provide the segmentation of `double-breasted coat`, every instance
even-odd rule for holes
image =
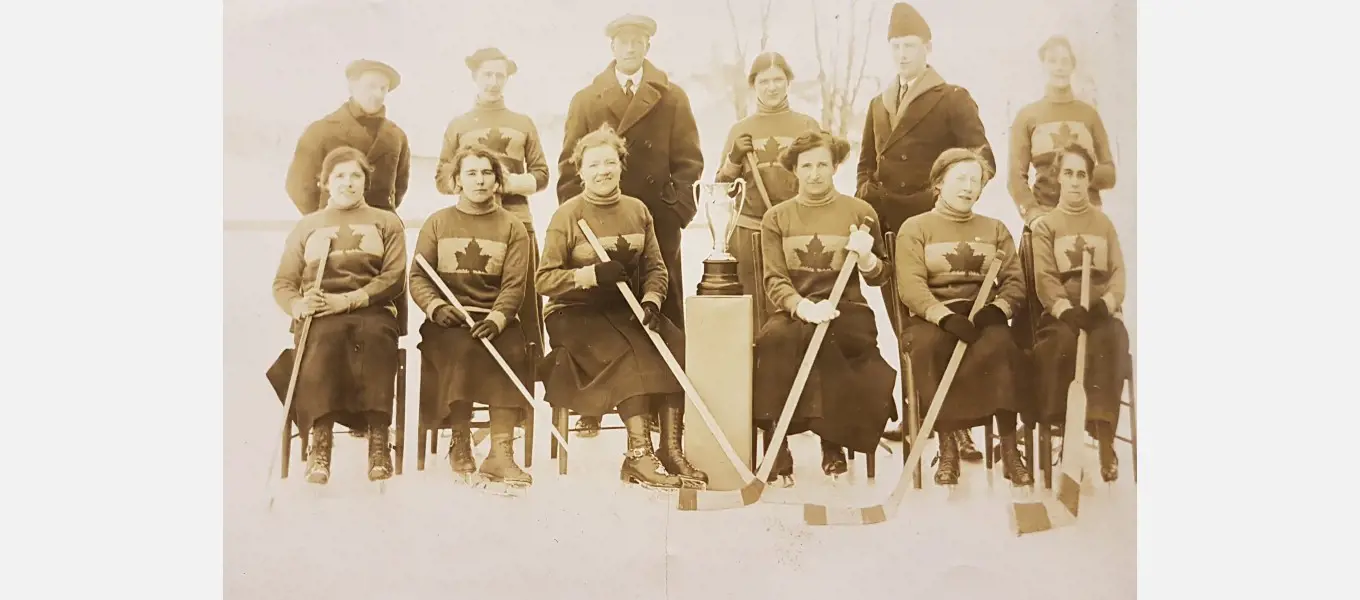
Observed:
[[[976,149],[986,158],[995,174],[995,159],[978,112],[977,104],[966,89],[945,82],[933,68],[928,67],[899,103],[900,82],[895,80],[889,88],[870,101],[857,170],[857,195],[875,207],[884,231],[895,231],[907,218],[929,211],[936,202],[930,183],[930,171],[934,162],[943,151],[954,147]]]
[[[323,161],[328,153],[338,147],[349,146],[365,153],[375,172],[365,195],[367,205],[394,212],[400,204],[408,188],[410,165],[410,150],[407,137],[403,130],[385,117],[385,110],[378,115],[382,120],[375,137],[359,120],[360,113],[350,100],[343,105],[325,117],[310,124],[299,139],[286,179],[287,193],[303,215],[309,214],[323,207],[330,194],[317,184]]]
[[[669,289],[661,310],[676,326],[684,327],[680,234],[698,212],[692,186],[702,173],[703,163],[698,131],[687,94],[649,61],[644,61],[641,82],[630,101],[618,82],[613,61],[588,86],[573,95],[567,115],[563,148],[559,159],[558,200],[562,204],[584,190],[576,168],[570,161],[575,145],[584,136],[607,123],[626,140],[627,150],[621,182],[621,193],[642,200],[652,214],[657,238],[669,276]]]

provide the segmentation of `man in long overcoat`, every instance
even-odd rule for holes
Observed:
[[[888,39],[899,74],[885,91],[870,100],[857,170],[857,195],[875,207],[884,232],[895,232],[907,218],[930,211],[936,202],[930,182],[930,170],[941,153],[950,148],[970,148],[981,153],[995,174],[995,159],[975,102],[967,90],[960,86],[949,84],[928,64],[932,38],[931,31],[923,17],[909,3],[894,4],[890,18]],[[967,459],[979,458],[964,431],[964,452]],[[895,290],[886,285],[880,290],[889,307],[895,298]],[[901,334],[895,311],[888,310],[894,332]],[[891,439],[901,439],[901,426],[885,435]]]
[[[386,117],[385,97],[399,86],[400,77],[396,70],[380,61],[356,60],[347,67],[346,74],[349,82],[350,98],[332,113],[310,124],[299,139],[286,179],[287,193],[303,216],[324,207],[328,194],[317,180],[324,157],[336,147],[349,146],[364,152],[375,171],[365,196],[366,202],[373,207],[395,211],[407,191],[410,168],[410,148],[405,132]]]
[[[569,106],[559,164],[558,199],[562,203],[582,192],[581,182],[570,159],[578,139],[607,123],[628,142],[620,192],[641,199],[652,214],[657,239],[668,271],[669,289],[661,310],[677,327],[684,328],[683,300],[684,292],[681,263],[681,233],[698,212],[692,186],[702,173],[703,163],[697,126],[686,92],[645,58],[656,30],[656,21],[644,16],[626,15],[608,24],[605,30],[615,59],[586,87],[574,95]],[[599,424],[597,420],[584,418],[578,426],[587,430]]]

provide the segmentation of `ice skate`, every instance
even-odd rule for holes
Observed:
[[[837,445],[823,441],[821,442],[822,454],[822,462],[821,464],[824,474],[834,479],[848,472],[848,465],[844,451],[844,449]]]
[[[662,409],[660,418],[661,432],[661,450],[657,457],[662,466],[670,473],[681,478],[702,482],[706,486],[708,479],[707,474],[693,467],[688,461],[683,452],[682,446],[683,440],[683,423],[679,407],[671,406],[666,406]]]
[[[1013,488],[1033,485],[1033,480],[1026,467],[1025,461],[1018,446],[1016,436],[1013,432],[1008,435],[1001,435],[998,449],[1003,468],[1002,473],[1004,478],[1010,481]]]
[[[368,427],[367,436],[369,444],[369,464],[368,477],[370,481],[380,482],[388,479],[392,476],[393,468],[391,453],[388,442],[388,427],[384,424],[372,424]]]
[[[1098,422],[1096,426],[1101,478],[1108,483],[1116,481],[1118,476],[1118,461],[1113,442],[1113,425],[1103,422]]]
[[[452,428],[448,457],[450,465],[455,477],[467,483],[471,483],[471,479],[477,468],[472,449],[471,437],[468,424],[456,424]]]
[[[976,448],[971,437],[971,430],[967,429],[963,429],[955,433],[958,439],[960,457],[963,461],[972,462],[980,462],[984,457],[983,453]]]
[[[483,462],[478,472],[479,480],[479,487],[496,494],[515,497],[522,496],[532,484],[532,476],[521,469],[514,459],[513,452],[513,434],[497,434],[492,436],[492,448],[490,454]]]
[[[628,449],[620,471],[620,479],[626,483],[633,483],[649,489],[674,490],[683,488],[694,489],[706,489],[706,483],[698,480],[673,475],[665,471],[662,464],[655,454],[647,424],[641,415],[626,420],[628,439]]]
[[[578,418],[576,426],[576,435],[580,438],[593,438],[599,435],[601,424],[601,417],[583,415]]]
[[[779,451],[774,458],[774,463],[766,482],[774,487],[789,488],[795,485],[793,474],[794,467],[793,458],[786,438],[785,444],[781,444]],[[773,432],[770,428],[762,430],[765,446],[767,450],[773,441]]]
[[[939,454],[937,458],[939,463],[934,476],[934,480],[937,485],[950,486],[957,485],[959,480],[960,460],[958,444],[958,437],[951,432],[939,435]]]
[[[326,484],[330,476],[330,467],[333,445],[333,435],[331,423],[325,422],[315,422],[311,430],[311,441],[309,452],[306,479],[309,483],[320,484]]]

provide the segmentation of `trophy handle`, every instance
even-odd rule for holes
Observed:
[[[743,178],[738,178],[733,182],[738,189],[739,199],[737,205],[737,213],[739,216],[744,208],[744,206],[746,199],[746,180]]]

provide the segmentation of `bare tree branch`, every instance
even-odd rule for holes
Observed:
[[[860,55],[861,59],[859,71],[853,85],[850,89],[850,104],[853,106],[856,102],[865,78],[865,72],[868,60],[868,48],[870,41],[870,37],[867,33],[864,36],[864,45]],[[866,26],[866,31],[872,31],[876,13],[877,4],[871,4]]]
[[[748,91],[743,81],[739,81],[740,77],[733,74],[734,70],[738,74],[742,71],[746,61],[746,53],[741,40],[740,29],[731,0],[726,0],[725,5],[728,15],[733,37],[734,66],[730,69],[723,69],[723,74],[730,82],[734,107],[738,120],[743,119],[747,116],[747,101]]]
[[[773,0],[766,0],[761,10],[760,27],[761,25],[761,34],[759,44],[759,49],[761,53],[765,52],[768,44]]]
[[[814,32],[814,47],[818,65],[818,80],[822,98],[821,117],[821,126],[828,129],[831,125],[831,90],[826,73],[822,48],[820,23],[817,12],[817,0],[809,0],[809,8],[811,13]]]

